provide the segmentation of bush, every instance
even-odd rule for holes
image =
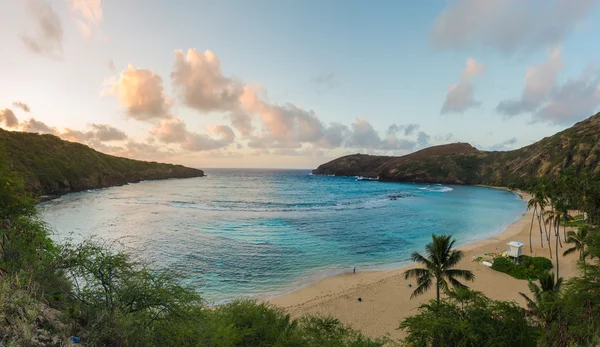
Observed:
[[[442,300],[439,304],[434,300],[420,307],[418,314],[407,318],[401,322],[400,327],[408,333],[404,341],[407,346],[417,346],[421,347],[436,346],[462,346],[466,347],[493,346],[535,346],[538,332],[536,328],[529,325],[524,310],[515,303],[490,300],[481,293],[462,288],[458,288],[448,293],[449,298]]]
[[[519,259],[518,263],[516,264],[507,257],[497,257],[494,261],[492,267],[494,270],[505,273],[518,279],[538,279],[549,270],[553,268],[552,262],[548,259],[544,257],[531,257],[523,255]]]

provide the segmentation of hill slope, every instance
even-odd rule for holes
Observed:
[[[53,135],[41,135],[32,133],[12,132],[0,129],[0,150],[5,152],[12,169],[21,173],[26,181],[27,189],[37,195],[58,195],[76,191],[120,185],[137,182],[144,180],[199,177],[204,176],[203,171],[178,165],[166,164],[133,160],[109,155],[98,152],[84,145],[63,140]]]
[[[506,186],[531,177],[557,174],[562,168],[573,167],[577,170],[587,168],[600,175],[600,112],[568,129],[517,150],[501,152],[497,151],[480,151],[468,144],[460,143],[432,147],[400,157],[375,156],[358,154],[342,157],[321,165],[312,172],[316,174],[329,174],[353,176],[357,175],[375,177],[379,176],[380,180],[456,184],[483,184],[499,186]]]

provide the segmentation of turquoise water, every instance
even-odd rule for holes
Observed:
[[[199,290],[208,302],[215,303],[239,297],[276,295],[329,275],[351,271],[355,265],[358,271],[397,267],[407,263],[412,251],[421,251],[433,233],[453,234],[460,245],[479,240],[502,231],[525,212],[525,204],[516,194],[502,190],[479,187],[390,183],[362,180],[352,177],[334,177],[310,175],[308,170],[207,170],[207,177],[190,179],[143,182],[120,187],[70,194],[41,205],[42,216],[55,231],[54,238],[59,241],[71,234],[76,240],[93,234],[106,239],[119,239],[139,257],[151,262],[155,266],[179,270],[185,277],[185,283]]]

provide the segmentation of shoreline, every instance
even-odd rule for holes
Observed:
[[[409,283],[415,284],[415,279],[404,280],[403,273],[408,269],[416,267],[416,263],[389,270],[360,271],[340,274],[323,278],[281,295],[263,299],[286,310],[294,317],[310,314],[330,315],[372,337],[387,336],[393,339],[402,338],[405,334],[397,329],[401,320],[417,312],[418,307],[434,297],[434,290],[411,300],[410,295],[414,287],[408,287]],[[513,301],[523,306],[524,300],[518,292],[529,293],[527,280],[519,280],[494,270],[472,260],[487,253],[502,252],[506,249],[506,243],[510,241],[524,242],[523,255],[542,256],[548,258],[548,249],[540,247],[537,221],[533,225],[532,239],[533,253],[529,248],[529,231],[531,223],[532,211],[527,209],[520,218],[505,228],[502,232],[481,240],[468,243],[457,247],[463,252],[464,256],[457,268],[471,270],[475,275],[475,281],[466,283],[470,288],[482,292],[491,299]],[[577,273],[576,263],[577,257],[572,255],[560,258],[561,277],[568,279]],[[527,193],[496,187],[487,188],[502,189],[513,192],[526,202],[529,197]],[[363,299],[358,302],[357,298]]]
[[[349,274],[356,275],[344,269],[351,269],[352,266],[341,268],[330,268],[322,270],[306,275],[302,276],[295,281],[286,286],[281,292],[270,295],[257,295],[258,298],[265,301],[273,301],[280,297],[288,295],[323,280],[329,278]],[[379,273],[406,269],[415,264],[409,260],[375,265],[366,265],[367,269],[359,268],[360,274],[375,272]],[[463,251],[468,250],[468,246],[477,243],[500,236],[506,232],[512,225],[522,220],[524,215],[528,212],[527,210],[514,221],[509,224],[500,232],[489,236],[480,240],[470,241],[455,248]],[[517,196],[524,202],[526,202],[524,195],[527,194],[520,191],[514,190],[504,187],[497,187],[485,185],[473,185],[479,187],[503,190],[513,193]],[[327,272],[334,272],[328,276]],[[311,281],[310,278],[316,278]]]

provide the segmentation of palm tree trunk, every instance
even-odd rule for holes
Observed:
[[[543,248],[543,234],[541,222],[541,217],[538,213],[538,216],[537,216],[540,234],[540,238],[541,248]]]
[[[532,253],[532,229],[536,212],[536,211],[535,207],[532,216],[531,224],[530,228],[529,241],[530,249],[530,253]]]
[[[555,232],[557,237],[558,237],[558,241],[561,249],[563,247],[562,242],[560,238],[560,223],[561,219],[559,218],[556,223],[555,229],[556,228]]]
[[[550,259],[552,259],[552,253],[550,239],[550,235],[546,227],[546,223],[544,221],[544,231],[546,238],[546,239],[548,243],[549,253]],[[542,220],[543,222],[543,217]]]
[[[436,290],[437,302],[439,308],[440,300],[440,295],[439,280],[436,283]]]
[[[555,247],[556,255],[556,277],[558,281],[559,275],[559,264],[558,245],[560,239],[559,230],[557,227],[555,235],[556,241]]]

